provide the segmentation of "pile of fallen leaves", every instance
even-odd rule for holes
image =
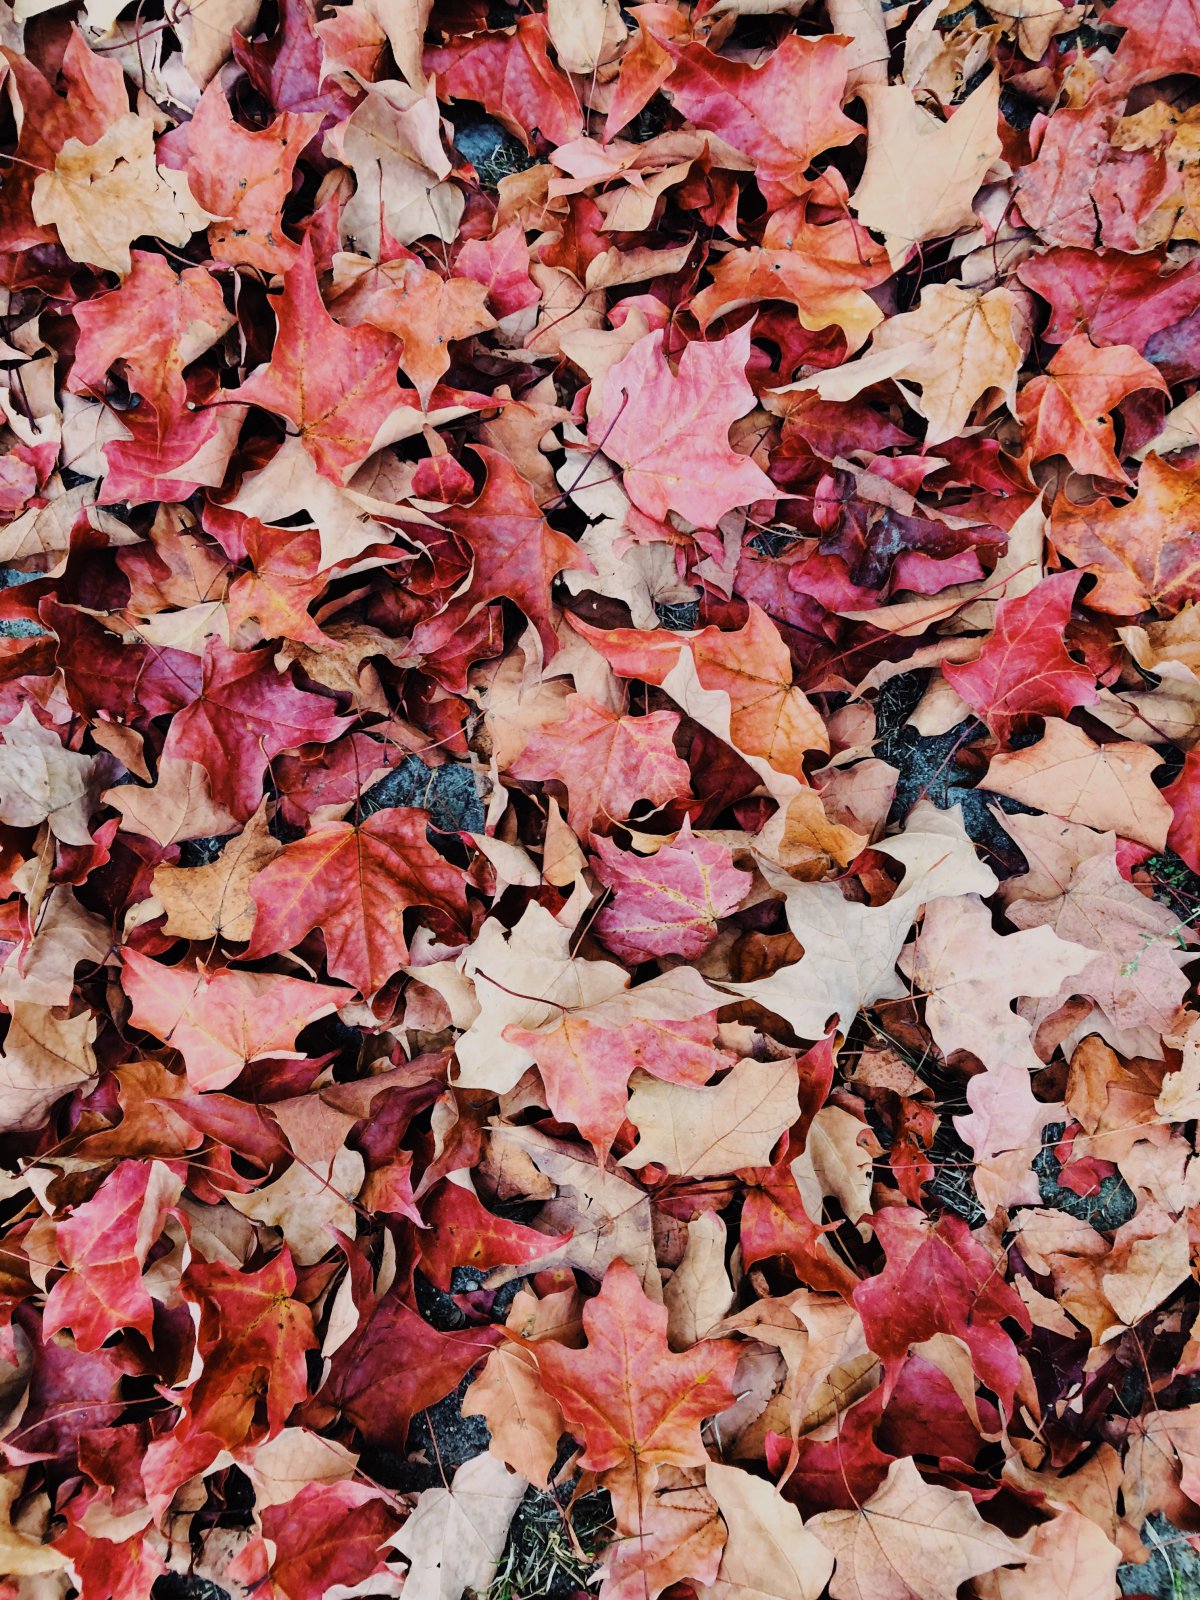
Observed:
[[[61,0],[17,0],[0,23],[0,572],[0,1595],[5,1600],[566,1598],[598,1585],[602,1600],[1092,1600],[1200,1592],[1199,1011],[1190,1002],[1200,902],[1200,21],[1197,0],[703,0],[619,7],[615,0]]]

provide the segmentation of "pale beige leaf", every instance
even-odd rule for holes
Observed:
[[[707,1486],[718,1504],[728,1532],[716,1581],[700,1590],[701,1600],[819,1600],[832,1572],[833,1558],[821,1541],[805,1528],[800,1512],[769,1482],[741,1468],[710,1462],[706,1470]]]
[[[56,838],[69,845],[89,845],[91,837],[87,822],[95,796],[97,759],[66,749],[55,730],[41,727],[27,702],[4,729],[0,757],[0,821],[15,827],[33,827],[45,821]]]
[[[69,1564],[69,1558],[29,1532],[14,1526],[11,1519],[14,1505],[23,1492],[22,1474],[17,1472],[0,1475],[0,1569],[8,1579],[32,1578],[58,1572]],[[44,1523],[49,1523],[50,1507],[45,1494],[40,1493],[35,1497]],[[14,1584],[14,1593],[19,1588],[21,1593],[52,1593],[50,1589],[36,1589]]]
[[[93,1045],[97,1031],[97,1020],[89,1010],[72,1017],[63,1017],[55,1010],[25,1003],[14,1004],[0,1062],[0,1124],[13,1131],[36,1129],[55,1100],[93,1078],[98,1070]]]
[[[823,1202],[825,1195],[837,1199],[846,1217],[855,1224],[870,1211],[874,1162],[871,1149],[861,1142],[865,1134],[869,1145],[878,1146],[865,1123],[841,1107],[827,1104],[817,1112],[810,1125],[803,1153],[792,1161],[790,1169],[809,1216],[816,1222],[823,1221]]]
[[[890,318],[874,333],[871,355],[909,355],[895,368],[894,375],[922,385],[918,407],[929,423],[925,443],[931,447],[962,434],[976,401],[993,390],[1004,398],[1012,396],[1022,357],[1016,334],[1017,301],[1009,289],[997,288],[982,292],[951,284],[934,284],[924,289],[917,309]]]
[[[1073,975],[1057,999],[1064,1002],[1072,993],[1092,997],[1119,1030],[1148,1028],[1158,1035],[1170,1028],[1190,984],[1182,969],[1194,954],[1182,944],[1192,933],[1171,909],[1145,895],[1121,875],[1111,843],[1106,851],[1081,859],[1059,895],[1045,899],[1015,899],[1007,910],[1010,920],[1023,929],[1041,926],[1051,928],[1061,938],[1097,952],[1087,967]],[[1056,1007],[1049,1004],[1037,1010],[1035,1021]]]
[[[335,1440],[320,1436],[303,1427],[287,1427],[274,1437],[261,1444],[248,1456],[245,1469],[255,1487],[255,1505],[259,1512],[269,1506],[286,1504],[311,1483],[324,1484],[352,1479],[358,1463],[357,1455]]]
[[[1116,1574],[1123,1555],[1095,1521],[1069,1505],[1050,1520],[1036,1526],[1020,1542],[1030,1558],[1022,1568],[999,1568],[977,1579],[976,1586],[979,1600],[1051,1600],[1115,1600],[1120,1594]]]
[[[1061,719],[1047,717],[1043,737],[1035,745],[995,755],[979,787],[1009,797],[1064,820],[1080,823],[1101,832],[1112,830],[1153,850],[1163,849],[1173,810],[1152,781],[1152,774],[1163,762],[1149,746],[1124,741],[1100,747],[1086,733]]]
[[[259,11],[259,0],[190,0],[187,9],[181,12],[176,28],[183,45],[183,66],[198,88],[204,89],[230,55],[234,30],[247,34]]]
[[[861,223],[884,235],[893,268],[901,266],[916,243],[950,234],[974,224],[973,201],[989,170],[1000,160],[999,113],[1000,76],[993,71],[946,121],[940,121],[920,104],[906,85],[868,84],[862,93],[868,108],[868,145],[866,166],[852,201]]]
[[[398,79],[366,85],[367,94],[348,118],[326,135],[326,144],[336,157],[354,170],[358,190],[341,211],[342,237],[354,239],[354,248],[375,258],[379,254],[381,222],[396,241],[406,244],[424,236],[453,240],[466,202],[462,189],[448,180],[452,165],[442,143],[440,113],[432,83],[419,92]]]
[[[151,787],[124,785],[103,792],[103,801],[121,813],[124,831],[145,835],[164,846],[196,838],[217,837],[237,831],[237,821],[213,799],[206,769],[197,763],[167,757],[159,762],[157,782]]]
[[[1091,956],[1086,947],[1061,940],[1049,927],[998,936],[993,929],[990,911],[976,895],[937,900],[927,910],[918,940],[905,951],[900,963],[926,998],[926,1021],[943,1053],[969,1049],[989,1070],[972,1078],[966,1089],[971,1115],[956,1119],[956,1127],[981,1161],[1005,1151],[1035,1145],[1053,1110],[1034,1099],[1028,1076],[1043,1065],[1032,1046],[1029,1023],[1012,1011],[1012,1000],[1019,995],[1055,995],[1066,980],[1087,966]]]
[[[683,1258],[664,1289],[664,1300],[668,1313],[668,1337],[673,1349],[686,1349],[707,1335],[733,1306],[734,1294],[726,1266],[727,1235],[725,1226],[716,1211],[705,1211],[688,1223],[686,1245]]]
[[[865,1504],[856,1510],[824,1512],[811,1519],[807,1526],[836,1557],[836,1569],[829,1591],[834,1600],[954,1600],[960,1583],[998,1567],[1025,1561],[1025,1553],[1000,1531],[982,1520],[969,1494],[924,1482],[911,1457],[893,1461],[883,1485]]]
[[[692,1178],[725,1174],[744,1168],[768,1165],[774,1144],[799,1115],[799,1078],[793,1058],[764,1063],[750,1059],[739,1061],[719,1084],[701,1087],[665,1082],[640,1072],[634,1074],[627,1115],[640,1132],[637,1146],[620,1160],[621,1166],[639,1169],[653,1162],[663,1165],[672,1175]]]
[[[1112,1250],[1100,1279],[1102,1293],[1122,1323],[1131,1328],[1146,1317],[1192,1275],[1187,1217],[1172,1220],[1160,1206],[1152,1203],[1143,1206],[1137,1215],[1117,1231]]]
[[[375,19],[386,34],[396,63],[402,75],[414,89],[423,89],[427,80],[422,65],[423,40],[434,0],[353,0]]]
[[[897,999],[905,992],[894,966],[918,906],[913,895],[897,896],[880,908],[846,900],[836,884],[800,884],[763,866],[770,883],[783,890],[789,927],[804,949],[803,958],[758,981],[727,986],[753,999],[788,1022],[801,1037],[815,1039],[824,1036],[831,1017],[836,1017],[844,1033],[859,1010],[882,999]]]
[[[67,139],[55,159],[54,172],[40,174],[34,185],[32,208],[37,223],[56,225],[63,248],[72,259],[125,276],[131,271],[130,243],[144,234],[178,246],[187,245],[193,232],[205,226],[210,219],[189,195],[185,174],[156,167],[152,122],[132,113],[111,124],[94,144],[86,145],[76,138]]]
[[[391,1541],[410,1564],[404,1587],[423,1600],[462,1600],[464,1589],[485,1595],[493,1581],[511,1521],[528,1485],[525,1479],[510,1471],[489,1452],[474,1457],[457,1470],[450,1487],[423,1490],[407,1522]]]
[[[29,947],[16,947],[0,967],[0,1002],[11,1009],[19,1001],[43,1007],[65,1006],[70,1002],[77,965],[84,961],[97,968],[107,959],[113,944],[111,928],[99,917],[85,910],[68,887],[51,888],[36,916],[34,936]]]
[[[618,1172],[608,1172],[593,1159],[588,1160],[580,1148],[552,1138],[533,1128],[492,1124],[490,1142],[499,1155],[507,1149],[525,1154],[558,1188],[559,1194],[539,1213],[539,1225],[548,1232],[570,1232],[571,1238],[563,1245],[548,1249],[547,1254],[519,1268],[500,1268],[488,1276],[491,1287],[511,1279],[558,1266],[576,1267],[598,1282],[614,1260],[623,1259],[638,1273],[647,1296],[661,1303],[663,1294],[655,1253],[649,1197],[639,1185]]]

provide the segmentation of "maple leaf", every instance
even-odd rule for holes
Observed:
[[[468,1190],[454,1182],[441,1185],[424,1209],[424,1222],[432,1234],[421,1242],[422,1268],[436,1287],[449,1291],[453,1270],[459,1266],[481,1271],[537,1259],[559,1241],[535,1230],[493,1216]]]
[[[167,913],[163,931],[170,936],[192,940],[224,939],[244,943],[250,938],[256,909],[248,890],[253,877],[277,856],[282,846],[268,831],[265,801],[237,837],[230,839],[216,860],[194,867],[157,866],[152,877],[152,891]]]
[[[386,1548],[400,1521],[392,1504],[379,1490],[362,1483],[340,1482],[327,1484],[307,1483],[292,1500],[265,1508],[262,1529],[274,1548],[270,1578],[287,1600],[316,1600],[339,1585],[357,1586],[386,1573]]]
[[[769,215],[760,246],[731,250],[714,264],[711,284],[692,299],[691,308],[704,331],[717,318],[764,300],[785,300],[794,305],[802,325],[815,333],[833,325],[841,329],[852,353],[883,318],[868,291],[887,279],[888,267],[882,254],[863,229],[844,217],[819,225],[809,220],[807,202],[797,201]]]
[[[1152,608],[1171,616],[1194,596],[1200,576],[1200,533],[1196,533],[1196,506],[1200,496],[1200,467],[1175,468],[1151,454],[1140,467],[1136,497],[1120,505],[1102,499],[1089,508],[1056,507],[1049,535],[1057,551],[1096,576],[1096,584],[1088,596],[1089,608],[1130,617]]]
[[[452,357],[450,343],[495,327],[495,320],[486,307],[486,288],[469,277],[443,278],[417,260],[402,257],[376,264],[365,257],[341,255],[335,265],[333,307],[340,321],[364,322],[402,339],[401,367],[413,383],[423,406],[428,409],[434,388],[449,368]]]
[[[938,284],[923,290],[919,307],[890,319],[873,333],[870,354],[829,374],[801,381],[805,387],[814,387],[823,397],[845,399],[855,392],[856,373],[864,385],[882,378],[908,378],[921,385],[921,396],[914,403],[927,420],[926,445],[939,445],[961,434],[977,401],[991,390],[1011,398],[1022,356],[1015,333],[1017,304],[1011,291],[1001,288],[980,292],[954,284]]]
[[[1022,1550],[998,1529],[983,1522],[969,1494],[923,1481],[912,1458],[903,1458],[890,1465],[885,1483],[866,1503],[852,1511],[823,1512],[806,1526],[836,1558],[836,1569],[829,1591],[835,1600],[953,1600],[962,1581],[1024,1559]]]
[[[366,84],[366,95],[348,118],[329,133],[327,144],[355,173],[357,190],[342,212],[342,234],[373,256],[379,256],[385,236],[404,245],[426,236],[453,240],[466,202],[461,188],[448,180],[452,164],[443,147],[440,114],[432,82],[421,92],[396,81]]]
[[[799,1036],[816,1039],[824,1036],[830,1016],[836,1016],[845,1032],[860,1008],[904,993],[894,966],[917,908],[910,896],[898,896],[881,908],[870,907],[846,900],[835,884],[798,884],[781,874],[775,880],[784,891],[788,925],[803,948],[801,959],[760,980],[729,986],[784,1018]]]
[[[750,875],[734,867],[730,852],[715,842],[695,837],[687,820],[675,841],[645,858],[621,850],[609,839],[597,838],[594,866],[598,878],[612,893],[612,898],[601,910],[594,923],[595,932],[605,945],[621,958],[637,962],[668,954],[694,959],[712,944],[720,920],[737,909],[750,885]]]
[[[131,270],[118,289],[77,306],[76,320],[80,331],[68,384],[78,393],[103,394],[107,375],[118,362],[122,362],[134,392],[164,417],[180,411],[188,398],[184,370],[215,343],[235,321],[224,305],[218,281],[203,268],[189,267],[178,275],[164,258],[140,250],[131,252]]]
[[[849,62],[843,41],[836,38],[803,38],[790,33],[761,66],[727,60],[699,43],[679,46],[663,41],[675,64],[665,87],[677,109],[698,126],[712,129],[754,160],[757,180],[769,204],[804,191],[805,172],[816,155],[855,140],[862,130],[841,112]]]
[[[1118,81],[1130,85],[1174,73],[1200,74],[1200,50],[1197,46],[1197,29],[1200,19],[1195,0],[1166,0],[1165,4],[1150,7],[1145,0],[1119,0],[1106,14],[1106,21],[1125,30],[1117,48],[1115,70]]]
[[[315,927],[325,936],[327,966],[331,976],[344,978],[365,994],[376,993],[408,957],[403,915],[410,906],[426,906],[458,922],[466,909],[462,874],[425,843],[426,813],[408,808],[388,808],[374,813],[357,826],[342,822],[323,823],[302,839],[289,844],[252,879],[249,890],[258,910],[246,957],[252,961],[290,947]]]
[[[977,1374],[1010,1410],[1019,1376],[1018,1350],[1002,1324],[1006,1317],[1028,1330],[1030,1318],[1015,1290],[998,1275],[994,1259],[959,1217],[944,1216],[934,1225],[912,1207],[890,1207],[875,1214],[871,1222],[888,1258],[885,1270],[855,1287],[854,1302],[862,1318],[868,1344],[883,1360],[885,1396],[893,1393],[909,1349],[939,1333],[950,1333],[965,1343]]]
[[[277,334],[269,364],[256,370],[232,396],[283,416],[297,428],[301,442],[323,475],[340,486],[376,447],[375,441],[403,398],[396,379],[401,347],[397,339],[367,325],[351,329],[342,327],[331,317],[320,295],[310,240],[306,238],[294,265],[284,275],[284,290],[276,308]]]
[[[220,1262],[193,1262],[182,1279],[185,1296],[199,1308],[198,1350],[204,1366],[189,1395],[188,1410],[195,1427],[237,1447],[247,1438],[261,1405],[269,1434],[277,1433],[308,1392],[306,1352],[317,1347],[310,1308],[294,1297],[297,1279],[287,1246],[257,1272],[243,1272]]]
[[[89,819],[95,799],[97,760],[66,748],[53,730],[42,726],[26,703],[3,730],[4,743],[0,748],[0,821],[13,826],[31,826],[46,821],[55,837],[66,844],[85,845],[91,842]]]
[[[581,1463],[598,1472],[634,1463],[639,1470],[665,1464],[702,1466],[708,1460],[698,1431],[701,1422],[732,1402],[730,1386],[737,1354],[732,1340],[709,1340],[680,1355],[669,1350],[666,1340],[667,1312],[646,1297],[632,1268],[618,1259],[607,1269],[599,1295],[586,1306],[582,1317],[588,1342],[583,1350],[569,1351],[556,1342],[536,1341],[530,1345],[547,1391],[558,1401],[568,1426],[584,1441]]]
[[[833,1558],[819,1538],[805,1528],[800,1512],[771,1484],[741,1468],[708,1463],[705,1482],[718,1503],[728,1533],[716,1579],[703,1590],[704,1600],[742,1600],[749,1596],[773,1596],[780,1600],[819,1600],[833,1571]]]
[[[915,245],[974,225],[973,200],[990,170],[1001,159],[1002,147],[998,131],[1000,78],[995,72],[980,83],[946,121],[940,121],[917,101],[908,84],[869,84],[863,92],[868,114],[867,162],[852,201],[861,224],[884,235],[892,267],[901,266]]]
[[[1051,1113],[1034,1100],[1027,1073],[1040,1070],[1042,1063],[1032,1047],[1028,1023],[1012,1012],[1011,1002],[1016,995],[1051,995],[1088,965],[1087,947],[1041,930],[1035,945],[1029,933],[996,935],[987,909],[976,895],[939,899],[927,907],[919,938],[900,963],[926,996],[926,1021],[944,1055],[963,1048],[977,1055],[990,1070],[968,1082],[967,1097],[973,1114],[956,1119],[956,1126],[980,1159],[1036,1140]]]
[[[449,1333],[436,1330],[392,1293],[380,1300],[338,1353],[324,1389],[368,1442],[384,1444],[405,1438],[413,1417],[453,1391],[465,1375],[503,1338],[500,1327],[473,1327]],[[397,1350],[404,1350],[403,1361],[396,1361]]]
[[[482,1370],[470,1386],[462,1405],[463,1416],[483,1416],[489,1430],[491,1452],[510,1464],[520,1461],[531,1481],[546,1489],[557,1457],[560,1435],[564,1432],[562,1414],[556,1402],[543,1389],[536,1363],[526,1350],[516,1345],[500,1345],[490,1353]],[[514,1301],[514,1308],[523,1295],[519,1292]]]
[[[458,1468],[449,1487],[424,1489],[394,1544],[410,1563],[405,1581],[431,1600],[459,1600],[465,1589],[484,1594],[495,1576],[511,1521],[528,1487],[526,1480],[486,1453],[476,1456]]]
[[[38,223],[55,225],[63,248],[72,259],[125,276],[131,272],[130,243],[145,234],[182,247],[209,218],[194,202],[184,175],[156,166],[153,122],[131,113],[114,122],[92,142],[69,137],[55,156],[52,172],[43,172],[33,185],[32,210]]]
[[[798,1081],[794,1062],[787,1058],[777,1062],[741,1061],[732,1066],[720,1083],[711,1087],[664,1082],[647,1074],[635,1080],[625,1114],[638,1131],[638,1143],[618,1164],[640,1169],[655,1161],[673,1175],[696,1178],[769,1164],[772,1148],[799,1115]]]
[[[513,600],[536,627],[548,656],[558,645],[550,620],[550,591],[555,575],[566,568],[580,566],[580,553],[570,539],[549,526],[530,486],[507,457],[485,445],[472,447],[485,464],[487,475],[482,492],[469,505],[449,507],[439,515],[439,521],[463,540],[474,556],[470,583],[441,621],[443,629],[454,629],[488,601],[504,597]]]
[[[1098,956],[1072,976],[1070,987],[1075,994],[1090,996],[1120,1030],[1149,1029],[1152,1036],[1167,1032],[1187,990],[1187,980],[1180,968],[1191,956],[1182,946],[1185,932],[1174,912],[1144,895],[1120,874],[1112,850],[1078,862],[1059,896],[1045,899],[1014,899],[1006,913],[1020,929],[1051,927],[1060,938],[1099,952]]]
[[[565,716],[529,737],[519,758],[509,766],[513,776],[525,780],[557,779],[565,783],[568,799],[568,820],[576,834],[604,833],[628,817],[639,800],[658,806],[686,795],[690,791],[691,771],[675,752],[674,736],[681,720],[674,712],[655,712],[640,716],[619,716],[578,694],[564,702]]]
[[[230,651],[215,637],[205,646],[203,679],[199,696],[173,720],[163,751],[164,760],[180,759],[197,763],[205,770],[213,796],[240,821],[249,820],[261,802],[263,777],[273,756],[313,741],[334,739],[349,723],[334,713],[331,699],[295,688],[289,678],[277,672],[269,651]]]
[[[964,700],[977,711],[1005,744],[1031,715],[1051,713],[1064,716],[1074,707],[1094,704],[1099,697],[1093,674],[1067,653],[1064,638],[1080,577],[1079,573],[1060,573],[1043,580],[1029,595],[1002,600],[997,608],[995,629],[976,660],[963,664],[948,663],[943,669],[944,677]]]
[[[38,1127],[56,1100],[92,1079],[98,1070],[93,1046],[97,1033],[97,1018],[86,1008],[75,1015],[60,1015],[60,1009],[19,1001],[11,1005],[11,1017],[0,1060],[0,1115],[11,1130],[28,1130]]]
[[[248,1062],[264,1056],[292,1053],[297,1035],[312,1020],[329,1013],[348,992],[339,988],[271,974],[165,966],[128,948],[122,952],[123,984],[133,1006],[130,1020],[181,1051],[192,1087],[204,1090],[219,1089],[234,1081]]]
[[[983,786],[1070,822],[1081,823],[1099,831],[1113,830],[1154,849],[1162,849],[1172,820],[1171,808],[1151,779],[1161,760],[1148,746],[1125,740],[1118,745],[1096,745],[1083,731],[1058,718],[1047,718],[1042,740],[1024,749],[995,755]]]
[[[605,373],[599,408],[589,421],[588,438],[621,468],[625,490],[638,508],[661,520],[672,510],[702,528],[714,528],[725,513],[758,500],[776,498],[778,492],[756,462],[734,450],[729,443],[729,426],[752,408],[756,400],[744,373],[750,353],[749,325],[711,344],[689,342],[674,373],[666,361],[661,330],[648,333]]]
[[[252,131],[235,122],[219,78],[205,87],[188,128],[187,176],[192,193],[210,215],[209,242],[214,259],[281,275],[295,264],[300,248],[285,234],[281,213],[291,189],[297,158],[321,125],[319,113],[285,111],[266,127]]]
[[[724,736],[745,758],[760,760],[772,770],[800,777],[805,751],[828,749],[826,727],[803,691],[794,683],[791,656],[779,628],[760,607],[752,605],[745,626],[733,631],[710,626],[684,639],[620,628],[596,639],[617,672],[663,686],[692,716],[709,708],[704,695],[693,696],[693,684],[713,697],[725,711]],[[683,657],[689,654],[695,667],[691,681],[683,668]]]
[[[79,1351],[96,1351],[113,1333],[132,1326],[150,1339],[153,1325],[153,1303],[142,1277],[147,1255],[159,1236],[167,1211],[179,1197],[180,1182],[163,1163],[132,1161],[121,1161],[91,1198],[54,1226],[55,1244],[67,1270],[52,1287],[46,1301],[43,1324],[45,1338],[70,1327]]]
[[[1164,381],[1156,368],[1140,357],[1132,347],[1119,344],[1098,348],[1083,333],[1071,337],[1055,352],[1044,373],[1034,377],[1020,390],[1016,412],[1029,436],[1029,448],[1035,461],[1061,453],[1077,472],[1125,482],[1129,481],[1114,452],[1115,436],[1109,412],[1121,400],[1141,389],[1165,391]]]
[[[423,68],[435,76],[448,99],[465,98],[481,104],[528,148],[532,130],[554,144],[564,144],[579,134],[582,123],[580,107],[569,81],[548,56],[546,19],[536,15],[521,16],[513,29],[480,32],[445,47],[425,50]]]

